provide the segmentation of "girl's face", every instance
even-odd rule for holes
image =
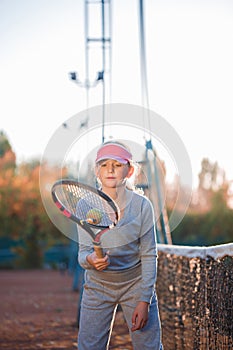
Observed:
[[[133,167],[128,164],[122,164],[119,162],[115,160],[109,159],[102,161],[97,165],[96,170],[96,174],[99,179],[101,183],[103,188],[115,188],[124,185],[125,181],[125,179],[131,176],[133,172]]]

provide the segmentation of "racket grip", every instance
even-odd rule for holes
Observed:
[[[98,258],[103,258],[104,256],[102,247],[101,247],[99,242],[93,242],[94,249]]]

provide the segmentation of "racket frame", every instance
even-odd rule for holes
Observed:
[[[62,179],[55,182],[52,187],[51,192],[52,198],[55,204],[64,216],[71,220],[75,222],[87,232],[91,236],[94,249],[98,257],[101,258],[104,256],[100,240],[101,236],[106,232],[116,226],[117,223],[120,219],[120,211],[116,203],[106,194],[100,190],[90,186],[74,180]],[[83,188],[88,191],[92,192],[98,195],[103,199],[108,202],[108,205],[112,208],[115,213],[115,220],[112,224],[108,226],[96,225],[85,220],[79,218],[70,211],[60,200],[56,194],[56,188],[63,185],[67,185],[75,186]],[[96,235],[91,228],[98,229]]]

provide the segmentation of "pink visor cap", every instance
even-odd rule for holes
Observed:
[[[112,159],[117,161],[123,164],[127,164],[132,158],[132,154],[124,147],[120,145],[116,144],[107,144],[103,146],[98,150],[96,159],[96,163],[100,161],[108,159]]]

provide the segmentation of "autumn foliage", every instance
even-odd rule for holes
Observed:
[[[67,239],[50,220],[42,202],[39,183],[41,169],[46,176],[46,180],[50,185],[57,180],[56,175],[58,172],[50,167],[46,164],[42,164],[37,160],[33,160],[29,162],[16,163],[16,157],[7,138],[3,132],[0,132],[0,243],[0,250],[2,242],[11,241],[11,249],[18,257],[14,267],[31,268],[38,268],[43,266],[43,253],[45,249],[59,242],[67,243]],[[199,187],[195,192],[189,208],[185,216],[179,225],[172,233],[172,240],[173,244],[187,245],[211,245],[227,243],[233,241],[233,211],[228,204],[230,199],[229,192],[230,184],[226,179],[224,171],[218,167],[218,163],[212,163],[207,159],[203,159],[199,176]],[[167,188],[169,201],[166,204],[168,212],[172,209],[174,205],[172,186]],[[63,173],[59,176],[66,176],[66,169],[62,169]],[[58,215],[57,221],[61,220],[61,215]],[[48,197],[50,192],[48,189]]]
[[[6,239],[14,242],[13,249],[19,258],[17,261],[17,267],[27,267],[38,268],[42,266],[43,250],[48,246],[52,244],[56,241],[62,241],[62,235],[50,220],[44,208],[41,198],[39,186],[39,175],[41,164],[37,161],[32,161],[28,163],[22,163],[16,166],[16,157],[9,144],[5,147],[4,152],[0,150],[0,169],[1,174],[0,179],[0,237],[2,240]],[[3,141],[5,135],[1,134],[0,143],[0,149],[2,145],[7,143]]]
[[[199,175],[199,187],[193,192],[193,197],[188,210],[183,220],[173,233],[173,244],[205,246],[229,243],[233,241],[233,219],[232,198],[231,181],[227,180],[224,170],[220,168],[217,162],[210,162],[207,158],[203,158]]]

